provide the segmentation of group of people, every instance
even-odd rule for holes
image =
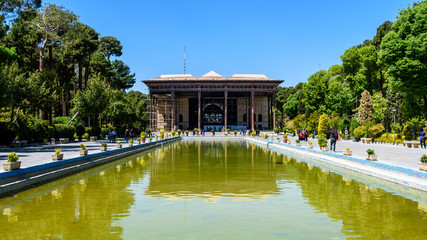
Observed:
[[[127,143],[128,141],[128,140],[133,138],[134,136],[134,130],[132,129],[130,130],[126,129],[125,134],[125,139]]]
[[[298,135],[300,141],[308,141],[308,138],[309,134],[307,130],[303,129],[301,129]]]
[[[110,143],[115,143],[116,141],[117,136],[117,132],[115,130],[111,130],[111,128],[108,133],[108,138]]]

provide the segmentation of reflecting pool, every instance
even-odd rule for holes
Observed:
[[[427,239],[427,206],[406,198],[310,165],[247,143],[243,140],[227,141],[206,141],[188,140],[167,145],[41,186],[0,200],[0,239],[289,239]]]

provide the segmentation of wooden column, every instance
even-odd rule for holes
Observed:
[[[228,119],[227,121],[228,115],[228,106],[227,102],[228,96],[228,89],[227,89],[225,90],[224,91],[224,115],[225,115],[224,119],[225,131],[227,131],[228,127]]]
[[[272,96],[271,103],[272,107],[273,121],[273,131],[276,127],[276,123],[275,120],[276,122],[275,109],[275,93],[273,93]]]
[[[198,128],[200,132],[201,126],[201,92],[199,89],[198,94]]]
[[[171,122],[171,131],[174,130],[175,122],[175,115],[176,107],[175,94],[173,90],[171,93],[172,100],[172,104],[171,119],[172,117]]]
[[[252,130],[256,129],[254,127],[254,91],[252,88],[251,93],[251,112],[250,110],[251,114],[251,128]]]

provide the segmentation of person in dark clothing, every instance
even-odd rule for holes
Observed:
[[[215,129],[213,127],[212,132],[212,136],[215,136]]]
[[[422,149],[424,145],[424,148],[426,148],[425,139],[426,134],[422,128],[419,134],[420,138],[419,138],[421,147]]]
[[[330,150],[335,152],[336,144],[337,138],[338,140],[338,135],[336,130],[332,127],[331,127],[329,132],[330,132],[329,138],[331,139]]]
[[[308,140],[308,131],[306,130],[304,130],[304,136],[306,143]]]

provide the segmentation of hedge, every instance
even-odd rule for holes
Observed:
[[[69,138],[69,140],[74,140],[74,135],[76,131],[75,127],[73,125],[59,124],[54,124],[54,127],[55,131],[54,135],[56,139],[63,138]]]

